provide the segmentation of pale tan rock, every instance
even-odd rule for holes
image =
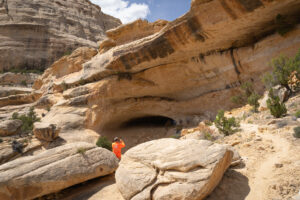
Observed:
[[[22,125],[23,124],[21,120],[17,120],[18,119],[14,120],[10,120],[2,121],[0,123],[0,136],[8,136],[12,135],[17,134],[20,129],[20,128]]]
[[[7,97],[1,97],[0,100],[0,107],[2,107],[10,105],[14,105],[29,104],[34,102],[39,99],[42,95],[41,93],[37,92],[33,92],[29,94],[23,94],[11,95]]]
[[[100,148],[88,143],[73,143],[45,151],[37,155],[24,157],[7,163],[0,166],[0,199],[11,199],[22,200],[33,199],[40,196],[58,191],[68,187],[96,177],[103,176],[114,172],[118,165],[118,161],[114,154],[106,149]]]
[[[14,68],[45,69],[62,56],[71,52],[78,47],[85,46],[97,48],[97,41],[105,39],[105,32],[110,29],[121,25],[120,20],[105,14],[101,10],[99,6],[93,4],[88,0],[71,0],[65,1],[63,0],[49,1],[44,0],[40,1],[22,0],[24,1],[10,0],[12,1],[6,1],[0,4],[1,13],[0,18],[0,70]]]
[[[168,21],[164,20],[158,20],[152,23],[150,23],[146,20],[144,20],[140,19],[133,22],[126,24],[120,26],[114,29],[112,29],[106,32],[106,34],[111,40],[106,41],[114,41],[114,43],[110,42],[110,46],[114,46],[112,44],[116,45],[120,45],[140,39],[148,36],[158,32],[168,24]]]
[[[59,129],[56,125],[47,123],[35,122],[34,125],[33,132],[34,134],[38,139],[50,142],[54,140],[59,136],[60,128]]]
[[[9,87],[5,86],[0,88],[0,97],[6,97],[11,95],[22,94],[28,94],[32,92],[34,90],[30,88],[20,87]]]
[[[123,156],[116,174],[116,183],[124,199],[140,200],[145,199],[202,199],[209,195],[218,184],[226,170],[230,165],[233,153],[221,145],[204,140],[191,140],[161,139],[141,144],[127,151]]]
[[[0,74],[0,85],[8,85],[19,86],[24,84],[25,83],[28,85],[32,85],[34,82],[39,76],[38,74],[30,73],[22,73],[24,74],[18,73],[14,73],[8,72],[6,73]]]

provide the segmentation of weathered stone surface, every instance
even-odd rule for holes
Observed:
[[[205,139],[205,135],[204,133],[199,131],[195,131],[195,132],[188,134],[187,134],[180,138],[180,139],[184,140],[185,139],[192,139],[201,140]]]
[[[114,172],[118,165],[118,161],[114,154],[106,149],[100,148],[88,143],[75,143],[48,150],[37,155],[25,157],[9,162],[0,166],[0,199],[10,199],[23,200],[32,199],[47,194],[55,192],[68,187],[96,177],[103,176]]]
[[[0,90],[0,97],[6,97],[11,95],[22,94],[28,94],[32,92],[34,90],[30,88],[20,87],[1,87]]]
[[[28,85],[32,85],[36,80],[39,76],[38,74],[28,73],[24,74],[18,73],[14,73],[8,72],[6,73],[0,74],[0,85],[10,85],[17,86],[15,85],[21,86],[25,83]]]
[[[8,136],[16,134],[19,130],[20,126],[21,128],[22,122],[21,120],[7,120],[5,121],[1,121],[0,124],[0,136]]]
[[[115,42],[116,45],[120,45],[140,39],[148,36],[158,32],[167,25],[168,21],[162,20],[158,20],[150,24],[147,20],[143,20],[139,19],[131,23],[120,26],[114,29],[112,29],[106,32],[106,34],[111,40]]]
[[[39,139],[44,140],[50,142],[56,139],[59,135],[60,130],[56,125],[47,123],[35,122],[34,125],[33,132],[35,136]]]
[[[41,93],[37,92],[33,92],[29,94],[20,94],[12,95],[5,97],[0,97],[0,107],[2,107],[10,105],[14,105],[27,104],[32,103],[38,100],[42,95]]]
[[[237,94],[240,84],[245,81],[253,81],[255,87],[259,93],[264,90],[259,77],[270,69],[269,63],[271,59],[283,53],[290,56],[296,53],[300,44],[300,26],[296,27],[284,37],[277,34],[268,35],[270,30],[274,30],[274,26],[266,26],[266,24],[272,24],[278,12],[284,14],[297,12],[299,7],[299,1],[294,0],[265,2],[253,11],[245,9],[245,3],[233,3],[227,2],[232,14],[218,1],[214,0],[200,3],[187,14],[171,23],[169,23],[157,33],[122,45],[118,45],[103,53],[99,53],[84,64],[82,70],[69,74],[57,79],[49,74],[49,81],[43,83],[41,88],[44,92],[51,91],[68,94],[80,85],[84,85],[88,92],[76,97],[65,95],[64,102],[59,106],[82,107],[87,108],[85,127],[98,131],[111,127],[117,127],[121,124],[132,119],[147,116],[164,116],[177,121],[181,118],[186,118],[197,115],[213,119],[218,109],[228,109],[235,106],[230,100],[231,96]],[[252,39],[256,37],[262,39],[258,41]],[[219,16],[212,17],[217,11]],[[67,90],[61,91],[64,86]],[[234,13],[235,17],[230,16]]]
[[[60,57],[80,46],[87,46],[97,48],[97,41],[105,39],[105,31],[115,27],[121,24],[120,20],[107,15],[101,12],[101,8],[93,4],[88,0],[66,0],[48,1],[44,0],[38,1],[24,0],[22,1],[15,0],[3,1],[0,5],[0,48],[0,70],[12,68],[44,69]]]
[[[121,161],[116,173],[116,183],[122,195],[125,199],[139,200],[154,199],[185,199],[194,200],[202,199],[212,192],[222,178],[223,174],[230,165],[233,153],[221,145],[204,140],[187,140],[165,139],[160,139],[141,144],[127,151]]]

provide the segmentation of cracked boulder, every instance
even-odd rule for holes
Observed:
[[[0,166],[0,199],[7,199],[22,200],[33,199],[48,194],[57,192],[63,189],[94,178],[107,175],[113,173],[116,169],[118,165],[118,161],[114,154],[107,150],[88,143],[78,142],[51,149],[36,155],[24,157],[18,159],[4,164]]]
[[[211,193],[221,180],[224,173],[231,163],[233,153],[224,146],[219,144],[215,144],[209,141],[203,140],[192,140],[160,139],[141,144],[127,151],[120,162],[119,167],[116,173],[116,183],[124,199],[129,200],[167,199],[196,200],[202,199]]]
[[[34,127],[33,132],[35,136],[39,139],[44,140],[50,142],[54,140],[58,137],[60,129],[59,128],[58,129],[56,125],[47,123],[36,122],[35,124],[34,122]]]
[[[20,120],[8,120],[0,122],[0,136],[8,136],[12,135],[17,134],[17,133],[22,125],[22,121]]]

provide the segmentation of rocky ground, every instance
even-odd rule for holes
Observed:
[[[248,106],[233,110],[233,111],[226,114],[239,118],[241,121],[241,130],[233,135],[223,137],[216,133],[217,140],[214,142],[232,145],[241,156],[241,160],[238,165],[230,167],[224,175],[222,180],[213,192],[205,199],[210,200],[239,200],[243,199],[250,200],[256,200],[258,199],[267,200],[271,199],[276,200],[290,200],[300,192],[300,157],[299,153],[300,147],[300,139],[293,137],[293,128],[300,125],[300,119],[294,116],[295,112],[300,109],[300,94],[290,98],[286,104],[288,111],[287,116],[279,119],[274,119],[267,110],[257,113],[253,113]],[[123,200],[115,182],[114,175],[96,179],[74,187],[72,187],[61,192],[43,198],[48,199],[55,198],[69,200],[73,199],[80,200],[88,199],[92,200],[96,199],[105,200]]]

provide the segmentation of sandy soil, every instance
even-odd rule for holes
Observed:
[[[241,124],[241,131],[227,137],[218,140],[215,142],[230,144],[236,148],[242,157],[242,162],[238,166],[228,169],[219,185],[206,200],[289,200],[300,191],[300,139],[293,138],[293,128],[300,125],[300,120],[293,117],[293,114],[300,109],[300,94],[290,100],[287,104],[289,112],[286,117],[279,119],[275,119],[270,115],[268,111],[252,114],[247,117],[243,117]],[[107,177],[96,179],[72,188],[62,191],[57,199],[73,200],[123,200],[123,199],[117,188],[113,175]],[[173,130],[169,132],[162,128],[157,128],[144,130],[140,127],[136,129],[126,130],[128,135],[124,134],[127,139],[135,139],[134,143],[129,143],[129,146],[152,138],[142,138],[147,135],[150,137],[158,133],[157,137],[168,137],[173,134]],[[240,109],[235,115],[240,117],[240,113],[245,112],[246,109]]]

